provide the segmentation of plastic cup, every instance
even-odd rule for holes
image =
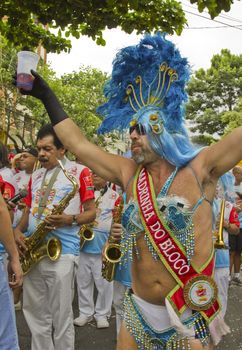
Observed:
[[[31,69],[36,70],[38,63],[39,59],[39,55],[33,52],[27,51],[19,51],[17,55],[18,59],[17,68],[17,87],[23,89],[27,91],[31,90],[33,86],[33,82],[34,78],[31,73]]]

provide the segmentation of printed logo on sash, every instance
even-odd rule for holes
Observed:
[[[192,309],[198,311],[206,310],[210,308],[214,303],[217,299],[218,293],[217,285],[211,277],[203,275],[197,275],[189,280],[185,285],[183,293],[185,301],[187,306]]]

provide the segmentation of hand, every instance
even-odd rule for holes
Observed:
[[[9,211],[14,210],[16,208],[16,204],[12,203],[11,201],[7,201],[6,203]]]
[[[19,90],[21,94],[26,95],[30,95],[39,99],[43,101],[48,95],[51,90],[49,86],[45,80],[36,72],[33,70],[31,70],[31,74],[34,76],[33,85],[32,89],[29,91],[27,91],[21,88]],[[17,79],[15,75],[13,78],[13,83],[16,87],[17,83]]]
[[[223,228],[227,230],[228,230],[229,226],[230,228],[230,223],[228,221],[224,220],[223,224]]]
[[[20,231],[18,227],[17,227],[13,230],[14,234],[15,240],[19,254],[20,254],[22,257],[27,250],[27,247],[24,241],[25,237],[23,233]]]
[[[8,264],[8,270],[9,284],[10,288],[14,289],[21,286],[23,282],[23,274],[22,269],[20,264],[19,259],[11,259],[10,257]]]
[[[113,223],[111,227],[111,231],[110,233],[112,237],[113,238],[117,240],[120,240],[121,239],[122,231],[123,231],[122,224],[117,223]]]
[[[47,216],[44,221],[48,224],[47,225],[46,227],[51,230],[55,230],[59,227],[65,226],[69,226],[71,225],[73,220],[73,216],[72,215],[68,215],[64,213],[60,214]]]

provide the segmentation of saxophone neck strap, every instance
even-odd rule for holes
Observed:
[[[48,170],[45,171],[42,181],[40,191],[41,194],[38,209],[38,219],[40,219],[42,214],[43,214],[44,209],[45,209],[49,194],[54,184],[61,169],[60,165],[57,165],[49,181],[47,186],[45,186],[45,182]],[[63,159],[62,162],[63,165],[65,165],[66,161],[66,159]]]

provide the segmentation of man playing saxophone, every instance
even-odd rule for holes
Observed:
[[[79,265],[77,272],[77,284],[79,308],[79,317],[74,320],[74,324],[77,326],[84,326],[86,323],[91,321],[94,317],[97,323],[97,328],[108,328],[109,326],[108,318],[111,314],[113,287],[112,283],[107,282],[102,276],[101,272],[102,264],[102,250],[110,231],[112,219],[112,210],[114,207],[115,202],[118,197],[118,193],[110,188],[105,180],[93,173],[93,181],[95,189],[96,210],[97,212],[95,225],[93,227],[94,235],[94,239],[86,242],[80,252]],[[98,292],[96,303],[94,305],[94,282]]]
[[[22,254],[26,257],[29,253],[26,249],[33,236],[39,231],[39,227],[43,227],[43,242],[52,237],[58,238],[61,243],[61,253],[58,260],[52,261],[46,257],[35,263],[31,262],[32,266],[24,278],[23,293],[23,312],[32,335],[31,350],[74,350],[74,333],[72,303],[74,282],[75,262],[79,252],[79,225],[95,220],[95,209],[93,185],[89,169],[75,162],[69,161],[65,156],[65,149],[57,137],[51,125],[46,125],[38,131],[37,140],[38,158],[42,166],[32,174],[28,187],[28,194],[25,200],[27,207],[15,231],[15,238],[18,245],[21,249]],[[73,179],[73,184],[59,166],[58,159],[62,163],[68,176]],[[27,241],[23,240],[23,233],[27,230]],[[65,204],[63,212],[57,208],[62,208],[64,202]],[[72,190],[76,185],[76,191]]]

